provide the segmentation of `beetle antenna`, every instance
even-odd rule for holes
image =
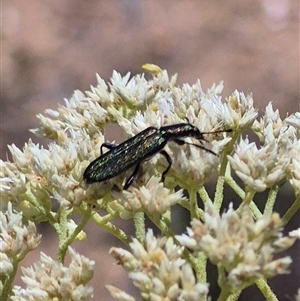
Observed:
[[[220,133],[226,132],[230,132],[234,131],[231,129],[226,129],[228,130],[222,130],[207,132],[201,132],[201,134],[211,134]]]

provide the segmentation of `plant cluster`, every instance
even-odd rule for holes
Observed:
[[[114,71],[108,84],[97,75],[97,85],[86,92],[75,91],[73,96],[56,110],[46,110],[46,116],[39,114],[40,127],[32,131],[37,135],[49,138],[52,142],[45,148],[29,140],[22,150],[10,144],[11,160],[1,161],[0,182],[1,201],[0,224],[0,293],[2,301],[45,300],[89,300],[93,295],[93,290],[89,283],[95,267],[95,262],[77,253],[71,246],[75,239],[84,240],[84,226],[90,220],[116,237],[124,244],[124,248],[111,247],[110,253],[128,273],[128,277],[139,290],[141,299],[155,301],[190,301],[209,300],[209,286],[207,282],[206,267],[208,260],[217,267],[220,292],[218,300],[237,300],[242,290],[255,283],[267,300],[277,300],[266,279],[287,272],[292,262],[291,257],[281,257],[276,254],[289,248],[300,236],[300,228],[284,236],[283,229],[300,208],[300,113],[296,112],[282,119],[270,102],[260,118],[254,106],[252,96],[235,91],[228,98],[222,99],[223,83],[215,84],[207,91],[203,90],[199,80],[194,84],[176,85],[177,75],[169,77],[168,72],[148,63],[144,68],[152,75],[148,80],[143,73],[130,77],[130,73],[123,76]],[[188,144],[180,145],[170,142],[165,149],[173,161],[165,181],[161,183],[161,173],[168,167],[164,156],[156,155],[142,164],[139,175],[128,189],[124,191],[123,186],[132,169],[102,183],[86,184],[81,176],[90,162],[100,156],[100,146],[106,141],[105,130],[109,124],[118,124],[128,139],[150,126],[158,128],[168,125],[183,123],[187,120],[204,132],[212,132],[224,129],[232,129],[232,133],[206,134],[203,145],[215,152],[217,156]],[[28,253],[36,249],[43,238],[37,233],[36,225],[42,222],[48,222],[58,236],[57,255],[54,259],[43,253],[32,267],[22,268],[22,261]],[[176,236],[171,229],[172,218],[171,209],[176,203],[189,211],[191,220],[185,233]],[[281,218],[274,210],[274,203],[286,201],[277,198],[280,187],[288,181],[295,195],[294,203]],[[239,197],[239,202],[231,204],[227,210],[219,212],[224,200],[224,188],[225,184]],[[117,218],[133,220],[135,227],[134,237],[113,223]],[[133,301],[134,297],[108,284],[107,289],[116,300]],[[256,194],[269,190],[262,212],[253,201]],[[214,196],[210,197],[205,186],[213,175],[217,176]],[[154,235],[152,230],[145,227],[146,215],[160,231],[160,235]],[[23,274],[23,287],[14,285],[15,275],[21,266]],[[259,143],[251,142],[246,133],[257,136]],[[70,253],[70,265],[64,265],[65,254]],[[74,216],[80,214],[81,222],[75,223]],[[186,138],[189,143],[201,143],[194,139]],[[243,186],[237,184],[234,174],[238,177]]]

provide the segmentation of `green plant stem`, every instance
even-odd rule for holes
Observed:
[[[205,252],[200,252],[197,254],[196,261],[195,270],[197,282],[200,283],[206,283],[207,281],[207,274],[206,270],[207,260],[207,256],[203,253]]]
[[[252,189],[250,189],[246,191],[245,197],[243,201],[244,206],[245,205],[249,205],[252,202],[254,197],[256,193],[256,191]]]
[[[226,280],[225,270],[222,266],[218,265],[218,284],[221,289],[221,292],[217,300],[218,301],[223,301],[227,300],[227,299],[230,294],[230,292],[228,284]]]
[[[63,264],[68,245],[66,245],[67,237],[67,230],[68,216],[70,212],[69,210],[63,209],[61,212],[59,220],[54,226],[58,235],[59,243],[58,241],[57,260]]]
[[[282,218],[283,226],[285,226],[296,213],[299,210],[300,206],[300,195],[298,195],[295,201],[292,205],[284,215]]]
[[[262,217],[262,213],[261,212],[253,201],[251,201],[249,205],[249,207],[251,210],[253,214],[256,219],[256,220]]]
[[[110,211],[113,213],[109,213],[105,215],[101,216],[102,223],[106,223],[111,221],[118,217],[119,215],[119,213],[117,211],[107,210],[107,212],[111,212]]]
[[[219,172],[216,188],[214,203],[214,207],[219,211],[222,205],[224,197],[224,191],[225,175],[229,167],[227,169],[228,164],[228,160],[227,156],[231,151],[233,147],[234,143],[236,139],[232,139],[229,144],[226,148],[224,152],[223,160],[222,160]]]
[[[8,301],[12,291],[12,285],[15,278],[16,274],[18,270],[18,265],[20,261],[17,257],[14,257],[13,260],[12,265],[13,263],[13,270],[10,274],[8,278],[4,281],[4,285],[2,291],[0,295],[1,297],[1,301]]]
[[[204,186],[202,186],[198,191],[198,193],[200,197],[202,200],[203,204],[206,204],[208,202],[212,203],[212,201],[209,196]]]
[[[228,297],[226,300],[227,301],[234,301],[238,300],[239,297],[242,291],[240,290],[238,291],[233,293],[229,296]]]
[[[244,190],[239,187],[235,181],[227,171],[225,179],[226,182],[234,191],[241,199],[244,199],[246,194],[245,194]],[[256,219],[259,219],[262,215],[261,211],[257,208],[256,204],[252,201],[251,201],[249,205],[250,208],[252,212]]]
[[[144,214],[143,212],[139,212],[135,214],[134,215],[134,221],[136,237],[142,245],[143,243],[144,245],[145,237],[145,221]]]
[[[148,214],[149,219],[154,223],[161,232],[164,235],[168,237],[173,237],[174,239],[174,234],[170,228],[167,224],[160,216],[156,216],[150,215]]]
[[[225,180],[226,182],[234,191],[241,199],[244,199],[245,197],[245,193],[243,189],[239,187],[237,183],[235,181],[231,176],[226,174]]]
[[[40,213],[44,215],[44,216],[50,224],[53,227],[56,222],[56,221],[51,212],[51,211],[46,210],[44,206],[42,206],[31,191],[30,187],[27,187],[27,189],[24,195],[24,198],[28,200],[32,205],[38,209]]]
[[[171,210],[167,210],[162,216],[162,220],[165,222],[166,226],[170,228],[171,230]]]
[[[214,202],[214,207],[219,211],[222,205],[224,197],[224,187],[225,177],[221,175],[218,178],[217,183],[215,195]]]
[[[221,292],[221,293],[218,298],[217,301],[224,301],[228,300],[229,296],[230,296],[230,292],[226,289],[222,289]]]
[[[226,146],[223,153],[223,156],[219,171],[219,176],[218,178],[216,190],[214,204],[215,208],[219,211],[222,205],[222,204],[224,197],[223,192],[224,188],[225,176],[226,173],[230,173],[230,170],[228,164],[228,156],[231,152],[233,148],[236,141],[240,134],[240,130],[236,130],[232,135],[231,137],[232,139],[231,140]]]
[[[275,202],[278,192],[279,187],[276,185],[272,187],[269,192],[268,197],[264,211],[264,214],[273,212],[273,210]]]
[[[233,148],[235,143],[239,136],[241,132],[242,131],[237,130],[235,131],[234,131],[232,136],[230,137],[232,138],[230,142],[226,145],[223,155],[223,159],[221,163],[219,174],[223,176],[225,175],[228,162],[228,158],[227,157],[231,152]]]
[[[126,233],[117,227],[113,224],[107,221],[107,219],[105,220],[103,220],[101,216],[97,213],[96,213],[92,215],[91,218],[95,223],[97,225],[102,228],[106,230],[110,233],[116,237],[127,246],[128,246],[131,240],[126,234]]]
[[[209,196],[204,186],[202,186],[198,191],[198,193],[204,205],[208,203],[212,204],[212,201]],[[198,212],[197,215],[203,222],[204,218],[204,211],[202,209],[198,208]]]
[[[207,274],[206,270],[207,262],[207,257],[203,252],[199,252],[196,258],[196,265],[195,263],[194,270],[196,275],[197,283],[207,283]],[[203,296],[199,301],[205,301],[207,300],[207,296]]]
[[[189,202],[185,200],[182,200],[177,203],[178,204],[189,211],[190,211],[190,203]]]
[[[11,294],[13,281],[14,281],[16,274],[18,271],[19,262],[21,262],[26,256],[30,251],[29,249],[25,249],[25,250],[21,252],[18,256],[14,256],[13,259],[12,266],[13,264],[13,270],[10,274],[8,278],[4,278],[3,284],[4,283],[0,296],[1,296],[1,301],[5,301],[8,300],[8,299]],[[0,264],[1,266],[1,262]]]
[[[197,191],[193,189],[192,189],[188,191],[190,198],[190,210],[191,220],[195,218],[198,219],[198,212],[197,195]]]
[[[273,292],[267,283],[265,279],[259,279],[255,281],[255,282],[257,286],[262,293],[266,299],[266,300],[271,301],[278,301],[278,299],[276,295]]]
[[[65,237],[65,239],[60,242],[59,245],[59,250],[60,250],[58,258],[59,260],[61,259],[62,261],[60,262],[63,262],[68,246],[75,240],[77,236],[83,229],[87,223],[90,219],[91,215],[91,211],[87,211],[89,212],[85,212],[81,221],[77,226],[73,232],[72,231],[71,235]]]
[[[231,289],[227,280],[226,277],[225,269],[220,265],[218,265],[218,275],[219,273],[218,283],[221,289],[221,293],[218,299],[218,301],[234,301],[238,300],[239,297],[242,291],[243,290],[234,291],[236,292],[231,292]]]
[[[255,190],[249,189],[246,193],[242,203],[241,204],[236,211],[240,216],[242,210],[245,205],[250,205],[250,203],[251,203],[256,192]]]

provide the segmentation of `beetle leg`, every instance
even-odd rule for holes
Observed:
[[[103,155],[103,147],[105,147],[110,150],[111,150],[116,147],[116,145],[111,143],[103,143],[100,148],[101,155]]]
[[[159,153],[162,154],[166,159],[169,165],[168,166],[162,174],[162,182],[164,182],[166,174],[167,174],[170,169],[172,164],[172,160],[168,153],[164,150]]]
[[[126,191],[129,187],[133,182],[136,177],[139,170],[140,164],[141,163],[138,163],[135,168],[132,174],[127,180],[123,188],[124,188]]]

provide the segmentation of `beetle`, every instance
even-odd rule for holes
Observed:
[[[162,154],[166,158],[168,165],[162,174],[162,181],[164,181],[166,175],[170,169],[172,164],[172,160],[169,154],[163,149],[168,142],[172,141],[179,145],[189,144],[204,150],[214,155],[218,155],[211,150],[206,148],[202,145],[187,142],[181,139],[188,137],[192,137],[198,139],[201,144],[203,139],[205,142],[204,134],[208,134],[224,132],[231,132],[231,129],[212,132],[202,132],[195,126],[188,122],[189,123],[183,123],[165,126],[161,127],[161,128],[149,127],[141,132],[118,145],[107,143],[103,143],[100,148],[101,156],[91,162],[85,170],[83,176],[84,180],[89,184],[96,182],[102,182],[110,179],[122,173],[135,166],[135,168],[132,174],[127,180],[123,188],[126,190],[132,184],[138,173],[141,163],[158,153]],[[109,148],[109,152],[103,153],[103,147]]]

